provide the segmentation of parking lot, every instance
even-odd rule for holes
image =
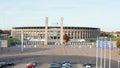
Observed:
[[[25,68],[25,67],[28,62],[32,62],[34,61],[38,63],[37,68],[49,68],[51,62],[55,62],[54,61],[62,63],[62,62],[66,61],[70,61],[72,64],[73,62],[72,67],[73,68],[84,68],[81,66],[85,63],[90,63],[95,64],[96,62],[96,50],[95,46],[94,48],[74,48],[73,46],[69,45],[65,46],[61,45],[62,46],[56,46],[51,45],[47,46],[42,46],[38,48],[25,48],[23,53],[21,53],[20,48],[21,47],[14,47],[2,49],[0,52],[0,61],[13,62],[17,65],[13,66],[13,68]],[[112,52],[112,64],[111,68],[117,68],[117,58],[118,60],[117,50],[115,47],[114,50]],[[106,60],[106,68],[108,67],[108,64],[109,58],[107,55]],[[107,51],[108,53],[108,48]]]
[[[73,63],[72,68],[85,68],[80,64],[74,64]],[[25,64],[21,64],[14,66],[14,68],[18,68],[23,67],[21,68],[26,68],[26,64],[24,63]],[[36,68],[49,68],[50,64],[44,64],[39,67],[38,65]],[[94,66],[93,68],[95,68]]]

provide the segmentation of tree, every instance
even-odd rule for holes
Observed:
[[[67,43],[70,39],[70,36],[69,36],[66,34],[63,35],[63,41],[64,39]]]
[[[2,32],[4,31],[0,30],[0,34],[4,33]]]
[[[10,35],[11,34],[11,30],[3,30],[4,35],[5,34],[9,34]]]
[[[100,34],[100,36],[105,36],[106,33],[103,31],[101,31]]]
[[[119,47],[120,49],[120,39],[118,39],[116,43],[118,49]]]

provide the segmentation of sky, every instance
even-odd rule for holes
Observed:
[[[44,26],[45,24],[45,17],[48,17],[49,22],[49,26],[53,25],[57,25],[53,23],[60,23],[60,18],[63,17],[64,19],[64,26],[71,26],[88,27],[94,27],[99,28],[103,31],[120,31],[120,0],[0,0],[0,29],[4,30],[8,29],[12,29],[14,27],[31,26]],[[57,26],[59,26],[58,24]]]

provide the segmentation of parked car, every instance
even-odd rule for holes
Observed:
[[[29,62],[28,64],[27,62],[27,67],[25,68],[32,68],[30,67],[35,68],[37,66],[37,62]]]
[[[6,67],[6,62],[0,62],[0,68]]]
[[[4,68],[8,66],[14,66],[15,64],[11,62],[0,62],[0,68]]]
[[[15,64],[11,62],[6,63],[7,66],[14,66]]]
[[[50,68],[61,68],[61,64],[56,62],[53,62],[50,64]]]
[[[66,62],[62,63],[62,68],[71,68],[72,66],[70,62]]]
[[[90,68],[93,67],[93,64],[87,63],[82,65],[86,68]]]

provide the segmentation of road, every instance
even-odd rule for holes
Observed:
[[[73,67],[76,68],[82,68],[81,66],[85,63],[90,63],[95,64],[96,62],[96,48],[74,48],[74,47],[70,45],[64,46],[63,45],[59,46],[55,46],[51,45],[43,46],[42,45],[38,48],[25,48],[23,53],[21,53],[20,48],[21,47],[16,47],[4,48],[1,50],[0,51],[0,61],[11,62],[17,63],[15,64],[17,65],[12,68],[18,68],[20,66],[24,66],[20,68],[24,68],[25,65],[29,62],[30,62],[34,61],[38,63],[38,64],[37,68],[49,68],[50,63],[56,61],[61,63],[65,61],[71,61],[69,62],[73,63]],[[115,49],[112,52],[112,63],[111,68],[117,68],[117,61],[118,57],[117,52],[117,48],[113,48]],[[108,58],[109,53],[107,48],[106,66],[106,68],[108,68],[109,56]]]

